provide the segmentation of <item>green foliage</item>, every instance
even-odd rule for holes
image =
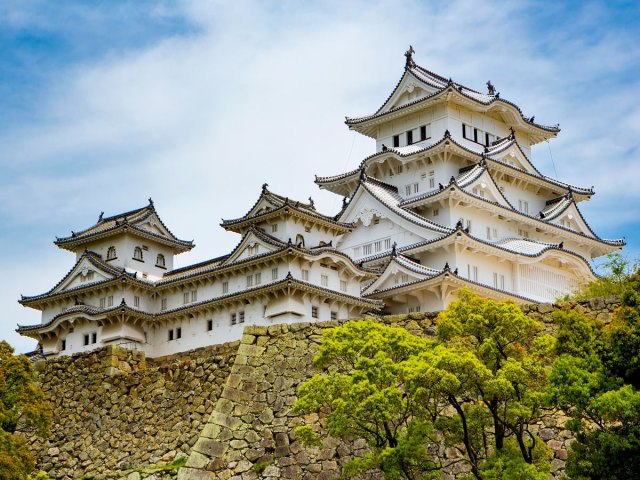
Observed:
[[[622,295],[627,287],[627,282],[631,275],[638,271],[639,264],[637,260],[633,262],[619,253],[615,252],[607,255],[607,261],[598,268],[603,272],[602,276],[591,282],[585,285],[571,295],[565,297],[565,300],[575,300],[582,301],[594,298],[604,298],[617,295]]]
[[[34,476],[29,476],[28,475],[27,480],[50,480],[50,477],[44,472],[40,472]]]
[[[572,446],[567,463],[567,473],[571,479],[595,479],[632,478],[631,472],[640,472],[640,364],[640,276],[636,274],[620,281],[624,286],[622,293],[622,306],[608,326],[588,319],[579,311],[559,312],[555,318],[559,329],[556,349],[557,357],[553,365],[548,392],[550,404],[563,409],[572,417],[566,426],[576,432],[577,440]]]
[[[371,451],[346,465],[343,473],[348,476],[379,470],[388,479],[418,479],[439,478],[448,461],[439,449],[440,444],[458,449],[469,464],[474,478],[542,478],[549,475],[549,455],[544,443],[529,431],[528,425],[539,418],[548,376],[548,366],[555,347],[554,338],[540,334],[540,324],[529,318],[513,303],[501,303],[483,299],[469,291],[463,290],[458,301],[451,304],[438,318],[438,343],[418,337],[401,328],[383,326],[370,319],[348,323],[341,327],[326,330],[315,365],[325,370],[300,387],[295,410],[303,414],[330,409],[326,424],[329,435],[340,438],[360,437],[366,440]],[[308,427],[299,427],[296,432],[304,442],[318,442],[318,435]]]
[[[1,341],[0,347],[0,478],[10,480],[25,480],[32,471],[35,465],[35,460],[23,438],[15,435],[15,432],[36,432],[41,435],[48,435],[52,417],[51,405],[45,401],[43,391],[34,383],[32,367],[28,359],[23,355],[14,356],[14,350],[8,343]]]

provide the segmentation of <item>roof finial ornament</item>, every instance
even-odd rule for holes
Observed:
[[[450,271],[450,267],[448,262],[446,262],[444,266],[444,270],[449,271]]]
[[[459,219],[456,224],[456,229],[461,229],[463,228],[463,224],[461,219]]]
[[[383,152],[388,150],[388,147],[384,144],[382,144],[382,150]]]
[[[451,135],[449,130],[447,128],[444,133],[444,137],[446,138],[450,138]]]
[[[515,132],[512,126],[510,128],[510,139],[515,139]]]
[[[150,206],[153,206],[154,204],[154,203],[151,197],[149,197],[148,200]]]
[[[315,207],[314,201],[311,196],[308,198],[310,206],[313,208]]]
[[[491,83],[490,79],[486,84],[487,86],[489,96],[490,95],[495,95],[496,93],[495,86]]]
[[[564,242],[562,241],[558,244],[558,248],[563,249],[564,245]]]
[[[411,44],[409,48],[404,54],[406,58],[406,61],[405,68],[412,68],[416,66],[416,65],[412,57],[414,53],[415,55],[415,51],[412,46]]]
[[[101,211],[99,217],[98,222],[101,222],[103,218],[104,214],[104,211]]]
[[[343,205],[343,209],[344,208],[347,206],[348,202],[348,200],[346,196],[345,197],[344,196],[342,201]]]
[[[262,188],[262,192],[265,193],[267,191],[268,183],[264,182],[266,183],[263,183]]]
[[[529,120],[530,123],[535,123],[535,116],[531,116]]]
[[[397,242],[394,242],[392,246],[391,256],[394,257],[398,256],[397,255]]]

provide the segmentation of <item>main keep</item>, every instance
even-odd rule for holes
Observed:
[[[234,250],[225,256],[174,270],[173,256],[191,250],[194,244],[177,238],[162,222],[151,199],[143,208],[108,217],[101,215],[95,225],[55,241],[56,246],[76,253],[76,264],[49,292],[20,299],[21,304],[43,311],[41,324],[18,327],[18,333],[37,339],[45,355],[66,355],[112,344],[143,350],[150,358],[239,339],[245,324],[264,325],[357,317],[369,312],[396,313],[442,310],[464,286],[486,297],[523,303],[552,301],[594,278],[590,260],[621,248],[625,241],[600,239],[592,230],[578,209],[579,202],[590,199],[594,189],[572,186],[541,174],[531,162],[531,147],[558,135],[559,127],[542,125],[524,116],[518,106],[502,98],[489,81],[484,94],[415,65],[410,48],[402,77],[383,105],[372,115],[346,119],[349,128],[376,140],[376,151],[350,172],[315,178],[316,185],[343,197],[343,209],[335,216],[320,214],[314,206],[272,193],[265,183],[255,203],[243,217],[224,221],[220,226],[242,237]]]

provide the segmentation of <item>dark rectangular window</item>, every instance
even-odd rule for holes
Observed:
[[[411,130],[406,132],[407,141],[407,145],[411,145],[413,142],[413,131]]]
[[[426,126],[421,126],[420,129],[420,135],[421,141],[424,140],[426,140],[427,136],[426,130]],[[464,126],[463,127],[464,129]]]
[[[60,350],[62,351],[66,350],[66,339],[62,339],[64,340],[61,340]]]
[[[237,321],[237,317],[235,313],[232,313],[231,316],[231,325],[235,325]]]
[[[474,136],[473,140],[476,142],[478,142],[478,129],[476,128],[474,128]]]
[[[489,135],[488,133],[485,133],[485,146],[490,146],[490,142]]]
[[[212,331],[213,329],[213,322],[212,320],[208,320],[207,323],[207,331]]]
[[[97,343],[97,334],[98,333],[94,332],[91,335],[91,343],[93,344]]]
[[[174,332],[171,328],[168,332],[168,340],[171,341],[174,339]]]
[[[85,346],[89,344],[89,335],[84,335],[84,344]]]
[[[239,314],[239,323],[244,323],[245,319],[245,313],[244,311],[240,311]]]
[[[179,326],[176,330],[176,334],[175,335],[176,339],[180,339],[181,337],[181,329]]]
[[[399,147],[399,135],[394,135],[393,138],[393,147]]]

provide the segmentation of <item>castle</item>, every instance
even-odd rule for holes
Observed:
[[[241,338],[244,324],[265,325],[356,317],[368,312],[399,313],[442,310],[464,286],[490,298],[526,303],[552,301],[595,277],[590,260],[622,248],[624,241],[598,238],[581,214],[577,203],[591,198],[594,189],[576,187],[541,174],[531,162],[531,147],[558,135],[559,126],[545,126],[524,115],[516,104],[502,98],[490,81],[484,94],[417,66],[410,47],[401,79],[384,103],[374,114],[345,120],[349,128],[376,140],[376,152],[363,160],[355,170],[332,176],[316,177],[316,185],[344,197],[342,210],[335,216],[320,214],[312,203],[299,202],[271,192],[265,183],[256,202],[242,218],[222,221],[222,228],[240,235],[239,244],[227,255],[174,270],[173,256],[193,249],[194,243],[177,238],[162,221],[151,199],[145,207],[110,217],[101,214],[95,225],[55,241],[56,246],[76,253],[76,264],[51,290],[38,296],[23,296],[19,303],[42,311],[41,324],[18,327],[18,333],[37,339],[44,355],[66,355],[115,344],[144,351],[147,356],[156,357]]]

